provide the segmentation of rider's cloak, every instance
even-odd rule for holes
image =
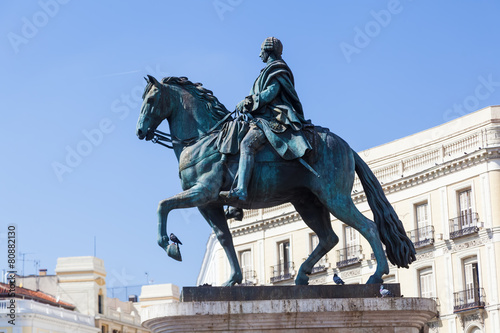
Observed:
[[[302,106],[294,87],[294,80],[293,75],[289,67],[283,60],[279,59],[271,62],[263,69],[254,83],[250,93],[254,102],[250,113],[254,116],[257,126],[263,130],[268,140],[282,158],[289,160],[302,157],[308,149],[313,149],[302,131],[303,125],[311,123],[304,119]]]

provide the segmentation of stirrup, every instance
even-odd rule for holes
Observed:
[[[237,199],[243,201],[247,200],[247,193],[241,193],[242,191],[238,189],[233,189],[229,191],[221,191],[219,194],[219,196],[227,199]]]

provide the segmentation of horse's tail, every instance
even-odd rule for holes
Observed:
[[[409,264],[416,260],[415,253],[415,249],[413,244],[406,234],[402,223],[386,197],[380,184],[375,176],[368,166],[360,157],[357,153],[353,151],[355,163],[355,170],[360,180],[366,195],[368,203],[374,215],[374,221],[377,226],[382,243],[385,244],[387,257],[391,263],[400,267],[408,268]]]

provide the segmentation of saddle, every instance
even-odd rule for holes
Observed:
[[[214,154],[221,153],[228,156],[229,160],[236,161],[239,154],[240,144],[249,129],[249,123],[241,120],[236,120],[225,123],[220,131],[211,135],[207,136],[195,143],[186,147],[180,157],[179,164],[179,172],[198,163]],[[312,164],[317,160],[318,156],[316,147],[319,140],[325,140],[327,134],[330,133],[329,129],[311,124],[305,124],[302,130],[313,149],[307,151],[302,157],[307,163]],[[256,162],[287,162],[272,149],[269,143],[265,143],[270,149],[261,149],[256,155]]]

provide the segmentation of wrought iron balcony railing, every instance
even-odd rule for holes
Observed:
[[[256,274],[255,270],[245,269],[242,271],[243,279],[241,285],[255,285],[256,283]]]
[[[477,213],[471,212],[473,213],[464,214],[458,217],[449,220],[450,226],[450,239],[455,239],[467,235],[477,233],[479,230],[479,218]]]
[[[356,245],[348,247],[337,250],[337,256],[338,260],[336,264],[337,267],[343,267],[359,263],[362,259],[362,249],[361,245]]]
[[[312,274],[320,272],[326,271],[328,266],[328,259],[326,255],[318,261],[315,266],[313,266],[311,273]]]
[[[484,308],[485,306],[485,297],[483,288],[471,288],[465,290],[454,293],[454,313],[466,311],[475,309]]]
[[[371,261],[372,260],[376,260],[375,254],[372,252],[370,256]],[[387,258],[387,254],[385,249],[384,248],[384,253],[386,258]]]
[[[290,261],[291,262],[283,262],[277,265],[273,266],[271,266],[271,275],[270,282],[273,283],[280,281],[291,279],[295,274],[294,267],[294,263]]]
[[[410,239],[414,244],[415,248],[419,248],[434,244],[434,227],[432,226],[427,226],[425,227],[420,228],[407,232],[407,234]]]

